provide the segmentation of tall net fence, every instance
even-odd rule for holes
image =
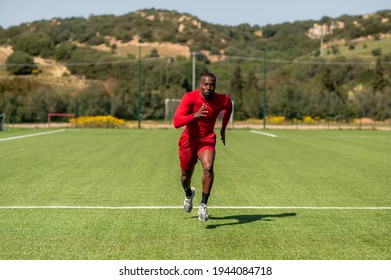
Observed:
[[[195,61],[184,57],[147,57],[149,58],[105,61],[75,61],[62,64],[47,60],[34,64],[33,75],[9,75],[7,68],[11,65],[0,65],[0,113],[5,112],[5,124],[16,125],[22,123],[46,123],[48,113],[60,113],[73,114],[77,117],[84,116],[111,115],[129,122],[151,123],[155,122],[171,126],[176,107],[185,92],[192,91],[195,79],[197,87],[201,73],[209,71],[217,75],[217,92],[229,94],[235,105],[235,109],[231,123],[232,127],[246,126],[251,127],[298,127],[302,125],[323,127],[380,128],[391,129],[391,83],[390,79],[391,65],[389,61],[380,58],[368,60],[339,58],[331,61],[319,58],[291,61],[268,58],[261,57],[222,57],[217,61],[210,61],[204,56],[198,56]]]

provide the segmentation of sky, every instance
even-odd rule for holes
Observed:
[[[60,0],[0,0],[0,26],[4,28],[37,20],[57,18],[80,17],[87,18],[91,15],[122,15],[142,9],[152,8],[170,10],[191,14],[202,20],[210,23],[233,26],[245,23],[262,26],[269,24],[277,24],[285,22],[292,22],[298,20],[320,20],[323,16],[336,17],[346,14],[351,15],[362,15],[382,10],[391,9],[391,0],[264,0],[242,0],[238,1],[228,0],[199,0],[195,1],[189,0]]]

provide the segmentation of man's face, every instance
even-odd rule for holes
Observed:
[[[203,76],[202,78],[201,76],[200,87],[201,92],[205,99],[209,99],[213,98],[215,89],[216,87],[216,79],[211,77]]]

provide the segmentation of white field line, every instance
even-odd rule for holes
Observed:
[[[277,137],[276,135],[264,132],[254,130],[250,130],[250,132],[263,135],[275,138]]]
[[[334,206],[210,206],[207,208],[214,209],[275,209],[279,210],[286,209],[312,210],[391,210],[391,206],[378,206],[362,207],[348,206],[344,207]],[[112,210],[143,209],[182,209],[184,206],[0,206],[0,209],[91,209]]]
[[[29,134],[17,136],[5,138],[1,138],[0,141],[7,141],[19,139],[30,137],[45,135],[50,134],[62,132],[67,131],[64,129],[60,129],[62,130],[57,130],[44,132]]]

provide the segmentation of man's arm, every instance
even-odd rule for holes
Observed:
[[[192,121],[194,118],[193,114],[191,112],[191,104],[189,99],[186,94],[185,94],[175,112],[173,122],[175,128],[178,128],[184,126],[188,123]]]
[[[232,103],[231,99],[227,96],[226,107],[224,111],[223,109],[223,117],[222,126],[220,131],[221,139],[222,142],[225,146],[225,131],[231,116],[232,112]]]
[[[182,103],[182,100],[175,113],[174,120],[174,128],[178,128],[187,124],[195,119],[201,118],[206,116],[208,112],[206,109],[207,108],[205,103],[203,103],[201,107],[197,112],[193,113],[191,113],[191,106],[187,105],[186,101]],[[190,112],[190,114],[187,113]]]
[[[195,119],[206,116],[206,115],[209,112],[205,109],[207,108],[206,104],[203,104],[200,109],[196,112],[192,114],[192,104],[191,99],[188,97],[189,96],[185,94],[176,110],[174,117],[174,127],[177,128],[184,126]]]

